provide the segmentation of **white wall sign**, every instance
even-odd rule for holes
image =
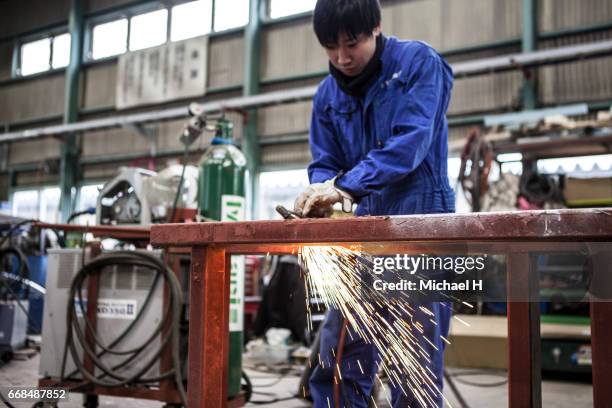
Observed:
[[[178,42],[171,42],[160,46],[122,54],[119,58],[117,78],[116,105],[117,109],[123,109],[138,106],[203,95],[206,91],[207,75],[208,37],[205,36]]]

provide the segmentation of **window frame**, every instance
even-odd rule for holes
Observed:
[[[16,35],[13,44],[13,48],[11,68],[11,81],[18,81],[61,73],[69,67],[52,68],[53,54],[53,38],[66,33],[70,34],[67,21],[58,24]],[[81,62],[84,66],[88,66],[115,61],[123,53],[93,60],[93,28],[98,25],[114,21],[123,18],[127,19],[126,52],[130,52],[129,47],[131,24],[131,18],[137,15],[161,9],[167,9],[167,20],[166,41],[161,46],[171,42],[172,7],[196,0],[159,0],[151,2],[117,7],[112,10],[94,12],[86,15],[84,23],[84,33]],[[21,74],[21,46],[26,43],[50,37],[50,49],[49,68],[43,71],[25,76]],[[221,0],[211,0],[212,4],[211,11],[211,23],[210,32],[204,35],[210,38],[229,36],[244,32],[250,22],[250,11],[249,18],[245,25],[223,30],[215,30],[215,18],[216,2]],[[265,10],[262,10],[262,23],[268,23],[265,14]],[[270,20],[274,23],[281,22],[283,18]],[[289,19],[295,18],[297,15],[290,15]],[[250,9],[250,1],[246,3]]]
[[[15,192],[16,193],[27,191],[34,191],[38,194],[37,211],[37,215],[36,219],[40,219],[43,201],[42,196],[44,190],[53,189],[60,189],[60,194],[58,204],[58,208],[56,216],[56,223],[61,219],[61,213],[60,209],[61,201],[61,191],[60,186],[54,183],[47,184],[45,183],[40,185],[25,185],[17,187],[11,189],[9,199],[11,210],[11,216],[22,218],[25,217],[18,215],[13,215],[14,201]]]
[[[131,18],[138,15],[162,9],[167,9],[167,19],[166,40],[161,46],[173,42],[178,42],[171,40],[172,19],[172,7],[191,2],[197,0],[160,0],[150,3],[131,6],[117,11],[88,18],[85,24],[85,35],[84,44],[83,63],[88,64],[101,62],[112,61],[126,52],[132,52],[129,49],[131,25]],[[114,21],[122,18],[126,18],[128,23],[126,40],[126,51],[123,53],[107,57],[97,59],[93,59],[93,28],[98,25]],[[245,25],[218,31],[215,28],[215,18],[216,2],[221,0],[211,0],[212,4],[211,11],[211,27],[208,33],[203,35],[212,38],[217,36],[230,35],[235,33],[244,31],[250,22],[248,20]]]
[[[17,79],[26,78],[34,78],[51,73],[61,72],[66,69],[70,63],[63,67],[53,68],[52,64],[53,60],[54,44],[55,38],[65,34],[70,34],[67,26],[61,26],[51,30],[47,30],[17,38],[14,42],[13,49],[12,67],[11,71],[12,77]],[[21,71],[22,63],[22,48],[25,44],[49,38],[49,58],[47,68],[45,70],[31,74],[23,75]]]
[[[289,21],[304,19],[313,17],[314,9],[310,10],[287,15],[280,17],[275,18],[271,17],[272,5],[272,0],[266,0],[266,5],[264,13],[262,17],[262,22],[267,25],[278,23],[281,23]]]
[[[198,0],[181,0],[179,1],[172,1],[168,8],[168,20],[167,39],[166,43],[175,42],[185,41],[192,38],[196,38],[200,36],[197,36],[188,38],[180,40],[173,41],[171,40],[172,18],[172,9],[176,6],[184,4],[190,3]],[[217,32],[214,31],[214,22],[215,4],[216,0],[211,0],[211,22],[208,33],[201,35],[204,36],[210,36]]]

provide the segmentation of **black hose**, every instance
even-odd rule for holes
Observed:
[[[446,381],[449,387],[455,396],[461,407],[462,408],[470,408],[467,402],[463,396],[454,382],[451,376],[448,372],[446,368],[444,368],[443,372],[444,378]]]
[[[269,400],[251,400],[250,402],[251,404],[260,405],[264,405],[271,404],[279,402],[296,399],[299,397],[293,396],[289,396],[291,397],[280,398],[276,398]]]
[[[9,240],[13,233],[20,227],[24,225],[36,222],[36,220],[32,219],[27,219],[19,222],[11,227],[7,233],[0,239],[0,248],[4,245],[7,240]]]
[[[23,296],[26,300],[29,296],[29,286],[23,284],[24,279],[26,281],[30,279],[30,270],[28,262],[26,257],[22,251],[19,248],[12,246],[6,248],[0,249],[0,265],[3,266],[5,257],[13,255],[19,262],[18,269],[19,285],[25,287],[25,291]],[[7,288],[9,285],[7,283]]]
[[[247,374],[243,369],[241,375],[245,382],[245,384],[243,388],[245,392],[245,396],[246,402],[250,402],[253,392],[253,386],[251,381]]]
[[[10,282],[6,282],[7,278],[1,275],[0,276],[0,284],[2,284],[8,293],[8,297],[12,298],[16,302],[18,306],[24,313],[27,318],[29,329],[35,332],[40,332],[41,328],[36,325],[34,320],[27,309],[22,305],[21,301],[29,299],[29,293],[30,287],[23,282],[29,282],[30,274],[30,269],[26,257],[20,249],[16,247],[8,247],[6,248],[0,249],[0,265],[3,265],[3,262],[6,256],[14,255],[19,261],[18,273],[15,277],[15,280],[19,286],[25,288],[24,292],[18,293],[19,289],[13,288]]]
[[[89,214],[90,215],[95,214],[94,210],[93,212],[92,209],[93,208],[89,208],[85,210],[72,213],[67,220],[66,223],[69,224],[76,218],[80,217],[80,216]]]
[[[135,318],[116,339],[112,341],[108,347],[106,347],[98,343],[103,350],[97,354],[97,357],[101,357],[109,352],[113,352],[116,354],[120,354],[123,352],[115,352],[111,349],[121,342],[131,331],[135,325],[140,319],[142,314],[147,308],[152,298],[160,276],[159,271],[156,275],[149,291],[142,306],[138,312]],[[117,370],[130,362],[139,354],[134,354],[132,357],[111,368]],[[77,369],[62,377],[69,378],[80,371]],[[164,313],[162,321],[166,319],[170,309],[168,304]],[[173,370],[167,372],[163,378],[165,378],[169,375],[173,374]],[[84,316],[87,312],[81,307],[81,312]],[[88,329],[92,330],[87,320],[85,320]],[[146,340],[145,344],[149,344],[150,340]],[[102,374],[101,378],[106,377],[106,374]],[[152,336],[159,332],[157,329]],[[138,350],[134,349],[134,353]],[[94,336],[96,335],[90,331]]]
[[[188,406],[182,375],[179,345],[180,336],[179,327],[183,302],[181,286],[174,274],[160,259],[148,253],[131,251],[120,251],[103,254],[83,266],[75,276],[72,282],[67,310],[67,348],[78,370],[89,383],[100,386],[111,387],[120,387],[129,384],[153,383],[173,375],[183,405]],[[108,346],[104,346],[94,330],[82,305],[83,284],[86,278],[111,265],[121,265],[138,266],[158,271],[146,301],[137,316],[127,329]],[[169,302],[161,321],[153,333],[140,346],[130,350],[119,350],[113,349],[128,333],[138,320],[149,301],[151,295],[159,279],[162,275],[169,287]],[[138,357],[158,336],[163,334],[159,348],[136,373],[128,377],[116,371]],[[171,342],[172,344],[172,357],[174,368],[155,377],[143,377],[158,360],[164,349]],[[79,303],[85,323],[85,330],[89,331],[97,345],[102,348],[102,352],[96,353],[85,340],[85,332],[78,322],[78,317],[74,301],[75,297],[79,299]],[[97,376],[85,368],[78,353],[75,337],[83,351],[103,374]],[[130,357],[113,367],[109,367],[99,358],[106,353],[111,353],[115,355],[127,355]],[[65,378],[63,365],[61,379]],[[114,380],[103,380],[108,376]],[[164,327],[169,328],[164,335]]]

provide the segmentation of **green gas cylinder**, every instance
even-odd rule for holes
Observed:
[[[232,143],[233,124],[225,119],[220,119],[216,126],[216,132],[210,147],[204,153],[199,164],[198,193],[198,205],[200,215],[206,219],[221,221],[245,221],[246,208],[245,189],[246,165],[245,155]],[[233,397],[239,394],[240,388],[242,365],[243,326],[244,294],[244,271],[245,267],[244,256],[232,256],[231,263],[230,307],[229,326],[230,333],[229,358],[229,373],[228,396]]]

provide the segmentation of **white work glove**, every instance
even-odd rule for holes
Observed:
[[[294,205],[294,211],[304,217],[326,217],[330,216],[333,210],[333,205],[338,202],[343,202],[343,209],[349,213],[352,205],[353,199],[349,194],[336,188],[334,185],[335,178],[322,183],[315,183],[306,188],[297,198]]]

